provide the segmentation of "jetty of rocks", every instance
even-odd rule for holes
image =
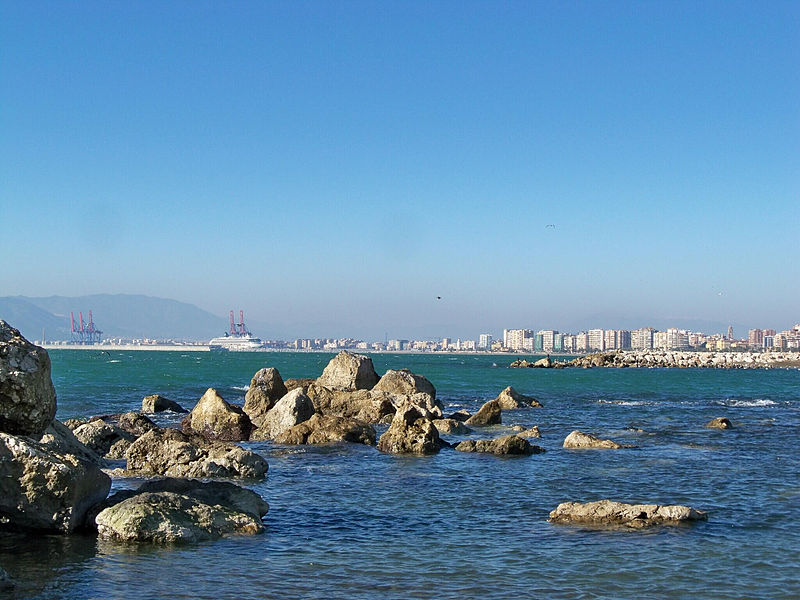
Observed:
[[[595,353],[582,356],[569,361],[552,361],[544,359],[534,362],[518,359],[508,365],[513,368],[565,368],[569,367],[590,368],[596,367],[617,368],[710,368],[733,369],[788,368],[800,368],[800,354],[788,352],[766,352],[760,353],[730,352],[671,351],[665,350],[615,350],[615,351]]]

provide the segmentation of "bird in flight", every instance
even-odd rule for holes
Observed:
[[[437,300],[441,300],[442,298],[441,296],[437,296]]]
[[[545,228],[554,228],[556,227],[555,224],[547,224]]]

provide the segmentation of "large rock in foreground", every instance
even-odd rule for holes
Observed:
[[[147,475],[164,475],[174,477],[213,477],[259,479],[264,477],[268,469],[267,462],[259,455],[235,445],[218,442],[210,442],[199,436],[191,436],[173,429],[152,430],[139,438],[129,447],[126,453],[128,471]]]
[[[398,408],[389,428],[380,438],[378,442],[378,449],[384,452],[398,454],[432,454],[438,452],[442,446],[437,429],[430,420],[423,415],[418,408],[410,404],[406,404]]]
[[[214,388],[209,388],[201,398],[191,412],[182,422],[183,429],[187,431],[197,433],[211,440],[230,441],[248,440],[252,429],[252,424],[249,418],[242,409],[225,401]]]
[[[508,410],[526,407],[542,407],[541,403],[536,400],[535,398],[518,393],[513,387],[509,386],[502,390],[496,399],[499,404],[501,409]]]
[[[147,492],[138,494],[100,512],[95,519],[100,537],[131,541],[145,541],[159,543],[189,543],[213,539],[232,534],[255,534],[263,532],[263,526],[259,518],[247,513],[217,504],[208,504],[194,497],[171,492]]]
[[[373,388],[379,380],[371,359],[368,356],[353,354],[343,350],[327,364],[322,374],[317,380],[318,384],[333,390],[350,391]]]
[[[563,503],[550,513],[549,518],[550,522],[562,524],[576,524],[602,526],[620,526],[638,528],[656,525],[671,525],[707,519],[707,513],[683,505],[628,504],[607,500],[586,503],[570,502]]]
[[[27,438],[0,433],[0,523],[5,521],[14,527],[68,533],[81,525],[88,508],[106,498],[112,481],[97,465],[80,459],[76,455],[60,453],[53,448]]]
[[[56,409],[56,396],[50,374],[51,366],[49,356],[45,350],[30,343],[19,332],[4,321],[0,319],[0,431],[16,435],[34,435],[43,433],[55,417]]]
[[[502,419],[502,410],[499,402],[495,399],[486,403],[472,416],[465,421],[466,425],[471,426],[484,426],[500,424]]]
[[[569,449],[616,449],[631,448],[635,446],[620,444],[611,440],[604,440],[590,434],[575,430],[566,437],[563,443],[563,447]]]
[[[245,396],[245,403],[243,409],[256,427],[260,427],[266,414],[288,391],[278,370],[274,368],[262,368],[253,376]]]
[[[264,440],[271,439],[291,428],[311,418],[315,411],[313,401],[303,392],[302,388],[296,388],[287,394],[276,403],[274,407],[263,416],[261,425],[252,433],[251,440]]]
[[[360,443],[374,446],[376,442],[376,433],[374,428],[367,423],[353,418],[327,415],[314,414],[310,419],[283,432],[275,438],[275,443],[291,445],[337,443],[341,442]]]
[[[508,435],[492,440],[465,440],[456,445],[455,449],[462,452],[469,452],[488,453],[498,455],[529,455],[541,453],[545,451],[542,447],[536,445],[532,445],[528,440],[516,435]]]

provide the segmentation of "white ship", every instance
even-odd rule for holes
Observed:
[[[234,312],[230,310],[230,331],[223,336],[211,339],[208,344],[211,351],[252,351],[264,348],[264,345],[261,339],[252,335],[246,328],[243,317],[243,311],[240,311],[240,323],[234,323]]]

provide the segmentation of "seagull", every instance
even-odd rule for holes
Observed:
[[[441,296],[437,296],[437,300],[441,300],[442,298]]]
[[[549,224],[544,228],[554,228],[556,227],[555,224]]]

